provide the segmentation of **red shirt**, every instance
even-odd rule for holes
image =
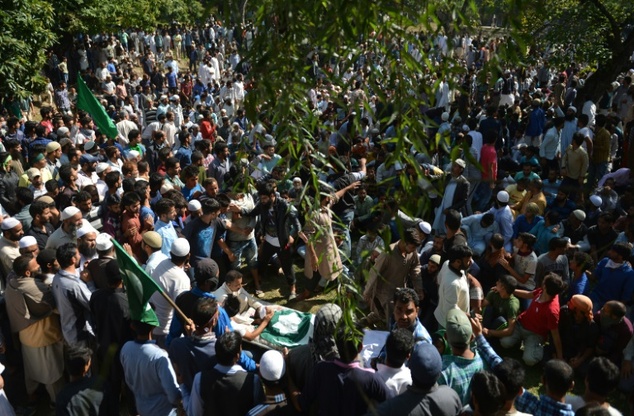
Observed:
[[[484,144],[481,150],[480,159],[480,163],[483,169],[482,176],[482,180],[495,180],[497,176],[497,153],[494,145],[488,144]],[[491,170],[493,170],[493,177],[490,176]]]
[[[518,320],[524,328],[545,338],[547,337],[549,332],[558,328],[559,315],[560,309],[558,295],[548,302],[537,302],[542,293],[542,288],[533,291],[533,300],[527,310],[520,314]]]
[[[212,125],[211,121],[203,120],[200,124],[200,130],[202,138],[205,139],[213,140],[215,136],[215,125]]]

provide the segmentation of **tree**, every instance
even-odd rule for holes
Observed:
[[[55,42],[54,27],[54,14],[52,4],[44,0],[12,0],[10,1],[3,1],[3,5],[0,9],[0,19],[3,23],[0,33],[0,55],[2,59],[0,63],[0,94],[12,94],[23,95],[36,90],[44,81],[39,72],[46,60],[46,50]]]
[[[608,85],[620,74],[632,66],[631,58],[634,51],[634,10],[630,4],[616,0],[550,0],[546,1],[536,0],[507,0],[498,4],[511,19],[509,23],[512,28],[512,37],[523,43],[530,44],[533,49],[538,51],[548,47],[552,49],[554,53],[548,58],[554,66],[566,66],[573,62],[584,63],[597,70],[587,79],[577,99],[582,100],[586,95],[597,101],[606,90]]]

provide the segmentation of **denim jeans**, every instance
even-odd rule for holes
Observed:
[[[255,238],[250,238],[252,239],[241,241],[229,241],[228,243],[229,247],[236,257],[235,261],[231,263],[230,268],[233,270],[238,270],[241,266],[241,258],[244,257],[249,269],[255,269],[258,265],[258,251]]]

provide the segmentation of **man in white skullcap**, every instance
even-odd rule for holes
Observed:
[[[115,260],[114,253],[114,245],[112,242],[112,238],[109,234],[101,233],[96,236],[96,241],[95,245],[97,254],[98,257],[89,262],[86,268],[97,289],[106,289],[109,287],[108,280],[107,264]]]
[[[513,245],[512,240],[513,230],[512,226],[513,222],[513,215],[509,203],[510,198],[509,193],[503,190],[498,192],[496,197],[495,204],[488,212],[493,213],[500,233],[504,238],[504,247],[507,252],[512,253],[513,251]]]
[[[19,241],[19,249],[20,255],[30,255],[36,258],[39,253],[39,249],[37,241],[34,236],[28,236],[24,235]]]
[[[3,220],[0,226],[3,235],[0,241],[0,264],[2,267],[2,277],[0,287],[4,289],[5,280],[11,271],[15,259],[20,256],[19,243],[24,234],[23,227],[20,221],[12,217],[10,217]]]
[[[186,238],[177,238],[173,243],[170,250],[171,257],[158,264],[152,274],[152,277],[169,297],[174,300],[182,293],[191,289],[190,279],[184,269],[190,258],[190,245]],[[159,346],[163,347],[173,318],[174,309],[160,293],[155,292],[149,300],[154,306],[160,324],[153,331],[153,337]]]
[[[46,245],[46,249],[55,249],[60,246],[67,243],[77,243],[77,231],[82,227],[91,225],[87,221],[83,220],[82,214],[78,207],[70,206],[62,210],[61,217],[62,224],[49,238]]]
[[[98,257],[97,253],[96,242],[98,232],[91,224],[86,226],[82,226],[77,232],[77,244],[81,256],[79,269],[81,273],[84,269],[90,261],[94,260]]]

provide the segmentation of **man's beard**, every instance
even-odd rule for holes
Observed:
[[[95,248],[91,248],[88,246],[84,244],[79,244],[78,247],[79,252],[87,259],[90,259],[96,256],[97,252],[96,247]]]
[[[69,226],[68,234],[69,234],[73,237],[71,238],[76,238],[77,236],[77,232],[78,228],[76,224],[73,224]]]

